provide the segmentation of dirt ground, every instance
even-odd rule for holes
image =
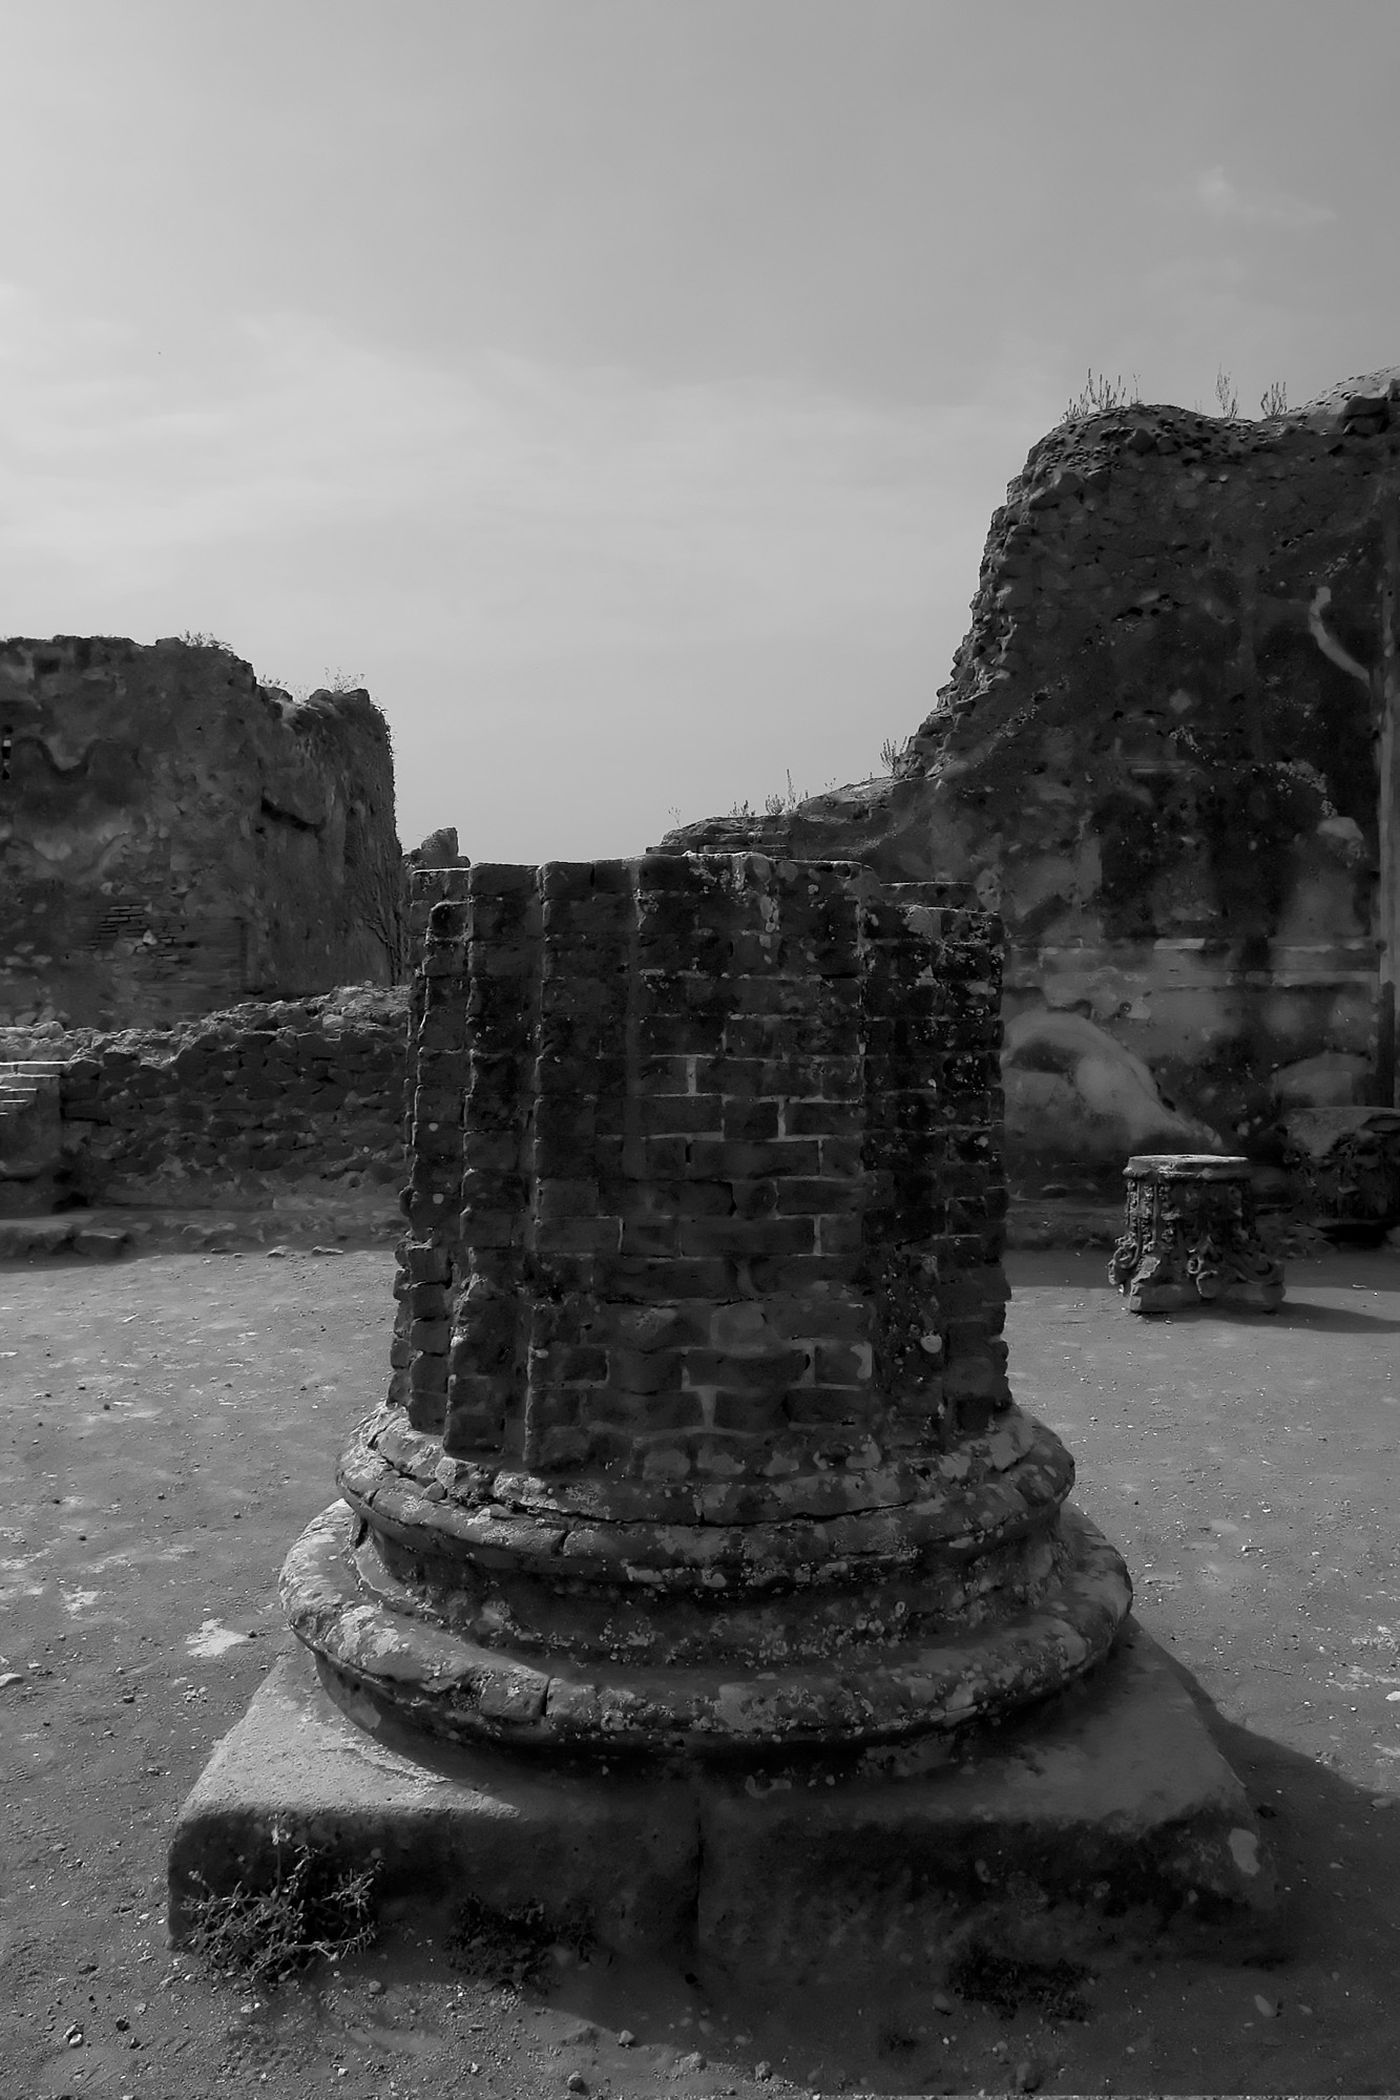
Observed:
[[[1281,1960],[1267,1967],[1171,1957],[1106,1959],[1084,1984],[1086,2018],[1056,2020],[911,1988],[713,2005],[681,1976],[619,1971],[556,1949],[547,1987],[497,1988],[454,1968],[437,1919],[394,1918],[378,1946],[267,1997],[216,1980],[166,1948],[164,1845],[185,1792],[285,1641],[272,1590],[286,1545],[328,1498],[335,1450],[384,1384],[390,1306],[388,1254],[152,1253],[102,1266],[60,1257],[0,1265],[0,1739],[6,1818],[0,1861],[0,2097],[93,2095],[160,2100],[337,2094],[352,2100],[728,2094],[758,2100],[799,2092],[1361,2093],[1400,2089],[1400,1596],[1393,1549],[1400,1432],[1400,1256],[1382,1251],[1294,1262],[1281,1314],[1133,1319],[1106,1285],[1101,1252],[1013,1255],[1012,1371],[1019,1400],[1062,1433],[1079,1460],[1079,1501],[1124,1550],[1137,1583],[1139,1617],[1176,1657],[1272,1833],[1289,1890]]]

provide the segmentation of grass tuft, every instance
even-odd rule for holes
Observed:
[[[1111,379],[1106,374],[1096,374],[1091,366],[1087,371],[1085,387],[1068,404],[1061,418],[1063,424],[1110,412],[1141,400],[1140,379],[1134,373],[1131,386],[1126,385],[1121,374]]]
[[[213,1892],[201,1876],[196,1876],[204,1892],[190,1905],[192,1921],[187,1940],[189,1950],[219,1974],[270,1992],[286,1977],[318,1959],[335,1959],[371,1945],[378,1931],[373,1899],[376,1877],[374,1868],[350,1874],[298,1845],[288,1867],[278,1852],[276,1879],[268,1889],[254,1890],[239,1883],[228,1893]]]

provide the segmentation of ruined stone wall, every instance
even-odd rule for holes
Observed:
[[[63,1192],[69,1201],[140,1205],[267,1204],[279,1190],[322,1182],[331,1193],[374,1179],[396,1190],[403,1177],[403,1093],[407,995],[402,989],[360,990],[320,999],[250,1005],[196,1023],[97,1037],[61,1071],[60,1092]]]
[[[213,1010],[243,998],[312,995],[346,982],[392,982],[401,950],[401,865],[394,825],[393,769],[387,727],[365,692],[316,693],[302,704],[257,682],[251,668],[224,648],[165,641],[144,647],[122,638],[63,638],[0,642],[0,1025],[58,1016],[73,1026],[118,1027]]]
[[[969,631],[935,709],[910,742],[897,779],[841,791],[746,833],[746,843],[803,854],[857,853],[886,877],[960,876],[1004,916],[1008,936],[1005,1069],[1009,1164],[1022,1187],[1110,1186],[1130,1151],[1203,1147],[1247,1151],[1266,1169],[1281,1158],[1290,1116],[1391,1097],[1394,1051],[1385,981],[1394,974],[1394,907],[1386,904],[1381,755],[1397,703],[1395,595],[1400,581],[1400,412],[1381,380],[1368,391],[1354,383],[1300,412],[1251,424],[1140,404],[1062,425],[1036,445],[992,521]],[[668,847],[738,845],[730,821],[672,833]]]

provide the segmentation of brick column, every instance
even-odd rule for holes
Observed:
[[[860,866],[722,855],[470,870],[462,897],[433,908],[415,1006],[413,1158],[400,1286],[410,1308],[389,1405],[362,1427],[344,1457],[339,1484],[361,1530],[333,1511],[293,1553],[284,1587],[293,1624],[342,1685],[437,1733],[567,1749],[608,1744],[691,1753],[884,1741],[960,1725],[1052,1690],[1106,1650],[1128,1601],[1121,1562],[1087,1525],[1062,1511],[1073,1468],[1058,1440],[1011,1403],[1002,1339],[998,923],[960,892],[929,884],[883,885]],[[460,1222],[443,1216],[459,1185]]]

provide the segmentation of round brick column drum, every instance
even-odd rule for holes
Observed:
[[[337,1501],[292,1549],[282,1583],[290,1622],[351,1714],[384,1713],[441,1737],[577,1753],[624,1751],[762,1759],[945,1734],[1055,1691],[1107,1653],[1131,1597],[1122,1560],[1066,1502],[1073,1464],[1056,1436],[1012,1404],[1003,1328],[999,925],[958,890],[882,883],[860,866],[721,855],[432,871],[410,1046],[409,1174],[391,1393],[343,1454]]]

